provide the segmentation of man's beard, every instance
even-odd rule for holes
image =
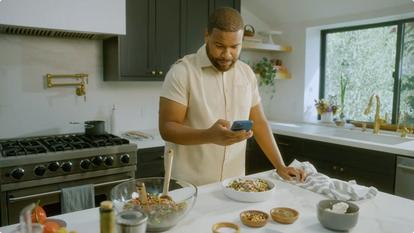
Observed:
[[[237,58],[232,60],[222,59],[216,58],[212,56],[209,52],[209,49],[207,44],[206,49],[208,57],[211,62],[219,71],[223,72],[227,71],[233,67],[237,60]]]

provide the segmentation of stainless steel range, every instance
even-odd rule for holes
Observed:
[[[61,214],[60,205],[60,194],[62,188],[88,184],[93,184],[95,188],[95,198],[96,204],[103,200],[110,198],[109,193],[112,187],[135,176],[137,160],[137,148],[136,144],[130,144],[128,140],[109,134],[94,136],[82,134],[66,134],[62,135],[7,139],[0,140],[0,192],[1,226],[18,222],[19,211],[25,206],[39,200],[49,215]]]

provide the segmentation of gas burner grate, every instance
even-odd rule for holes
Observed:
[[[104,135],[99,135],[93,136],[89,135],[85,135],[85,140],[87,140],[93,145],[96,147],[100,147],[118,145],[127,144],[130,142],[127,140],[110,134],[106,134]]]
[[[34,154],[45,153],[48,151],[47,150],[40,142],[35,139],[31,139],[27,140],[23,139],[21,140],[11,140],[0,142],[0,153],[5,157],[14,156],[25,155]]]
[[[71,150],[78,150],[82,149],[129,144],[129,141],[114,135],[109,134],[93,136],[82,134],[66,134],[64,135],[48,136],[28,138],[5,140],[0,142],[0,154],[4,157],[25,155],[32,154],[38,154],[50,152],[66,151]]]

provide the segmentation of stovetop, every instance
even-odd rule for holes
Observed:
[[[43,136],[37,137],[19,138],[0,140],[0,155],[3,157],[8,157],[26,155],[39,154],[51,152],[68,151],[79,150],[89,148],[95,148],[120,145],[129,144],[129,140],[110,134],[97,135],[75,134],[62,134],[64,135]]]

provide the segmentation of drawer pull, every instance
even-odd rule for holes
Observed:
[[[400,164],[398,164],[397,167],[403,169],[414,172],[414,167],[404,165]]]
[[[289,143],[281,142],[276,143],[279,145],[286,146],[290,146],[290,144]]]

